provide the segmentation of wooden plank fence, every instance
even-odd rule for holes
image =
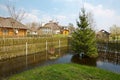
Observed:
[[[26,55],[26,49],[27,51],[27,55],[37,53],[43,51],[45,51],[46,50],[46,46],[47,46],[47,49],[49,49],[51,47],[57,48],[60,47],[67,47],[68,45],[68,38],[66,37],[59,37],[61,38],[57,37],[49,37],[39,38],[36,37],[32,38],[1,38],[0,41],[0,61],[1,59],[12,58],[14,57]],[[46,44],[46,40],[47,41],[47,45]]]

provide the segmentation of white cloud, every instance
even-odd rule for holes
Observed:
[[[91,11],[97,16],[105,17],[106,18],[113,17],[115,15],[115,11],[110,9],[105,9],[103,6],[103,5],[92,6],[94,5],[87,3],[85,3],[85,7],[86,9]]]
[[[61,20],[59,21],[64,20],[67,18],[65,15],[64,15],[56,15],[54,16],[57,20]]]
[[[4,11],[7,11],[7,9],[5,5],[1,4],[0,5],[0,9]]]
[[[40,10],[34,9],[35,10],[31,10],[31,14],[35,15],[39,15],[41,13]]]
[[[86,11],[91,11],[93,14],[94,19],[96,23],[97,30],[103,29],[108,30],[109,30],[109,26],[110,28],[113,24],[120,25],[119,20],[120,22],[120,15],[117,15],[117,12],[114,10],[105,8],[102,4],[100,4],[96,6],[89,3],[86,3],[84,4],[86,9],[88,10]],[[32,21],[37,22],[41,22],[46,23],[50,21],[51,20],[58,21],[60,25],[67,25],[69,23],[74,23],[72,24],[76,25],[76,19],[78,19],[78,14],[80,13],[76,12],[73,12],[68,14],[63,12],[55,14],[53,14],[39,10],[35,9],[37,10],[31,10],[28,14],[27,12],[28,17],[27,15],[27,20],[24,22],[28,21],[26,22],[34,22]],[[73,2],[71,1],[76,2],[80,0],[78,0],[65,0],[67,2]],[[54,10],[58,10],[57,8],[53,8]],[[56,1],[58,0],[53,0]],[[61,0],[63,1],[65,1],[63,0]],[[78,8],[78,5],[77,6]],[[80,8],[80,5],[79,6]]]
[[[25,20],[24,18],[23,23],[35,22],[39,22],[39,20],[38,16],[35,15],[31,13],[25,13]]]
[[[64,25],[69,23],[70,21],[71,23],[71,19],[73,22],[74,18],[73,20],[74,16],[66,14],[62,14],[64,13],[60,14],[61,13],[56,14],[49,14],[46,12],[38,10],[31,10],[30,12],[25,14],[26,16],[26,17],[23,21],[24,23],[33,22],[37,22],[41,23],[39,22],[45,23],[49,22],[51,20],[57,21],[61,24],[59,25]]]
[[[109,31],[109,29],[113,24],[120,25],[119,20],[120,22],[120,15],[117,15],[117,12],[114,10],[105,8],[104,6],[100,4],[96,6],[93,5],[89,3],[85,3],[85,8],[89,11],[93,13],[95,21],[96,21],[97,28],[98,30],[103,29],[105,29]]]
[[[43,14],[45,15],[42,15],[41,21],[44,23],[48,22],[53,19],[52,18],[50,15]]]
[[[31,11],[26,13],[25,16],[25,20],[24,18],[23,23],[37,22],[40,23],[40,22],[45,23],[53,19],[52,18],[49,14],[48,14],[42,11],[35,9],[31,10]]]

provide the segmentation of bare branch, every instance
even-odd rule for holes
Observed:
[[[25,11],[21,9],[19,10],[16,9],[16,7],[9,4],[7,4],[6,7],[10,16],[14,19],[21,22],[24,18],[25,16]]]

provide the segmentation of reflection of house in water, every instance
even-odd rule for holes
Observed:
[[[0,17],[0,36],[3,37],[3,36],[6,37],[13,37],[17,36],[21,37],[26,36],[27,29],[26,26],[21,23],[17,21],[12,18],[8,17],[10,18],[6,18]]]
[[[97,32],[96,36],[98,40],[104,41],[108,41],[109,39],[109,37],[110,33],[104,30],[99,30],[101,31]]]

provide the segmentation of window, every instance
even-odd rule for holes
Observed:
[[[3,29],[3,34],[8,34],[8,29]]]

